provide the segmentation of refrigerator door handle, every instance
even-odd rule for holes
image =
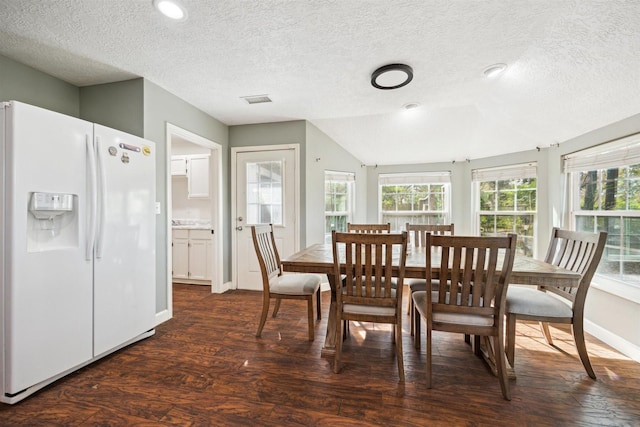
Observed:
[[[97,178],[96,163],[95,150],[92,139],[87,134],[85,138],[88,160],[90,185],[88,192],[89,202],[88,211],[86,246],[86,260],[91,261],[93,257],[93,249],[95,241],[96,223],[97,197]]]
[[[98,209],[99,213],[96,242],[96,253],[95,251],[96,260],[102,258],[104,235],[104,231],[106,220],[106,178],[105,169],[100,151],[100,138],[96,136],[95,151],[96,149],[96,157],[99,175],[99,183],[98,194],[99,198]]]

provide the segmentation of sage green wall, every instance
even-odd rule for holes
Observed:
[[[356,211],[352,222],[365,222],[366,210],[357,208],[366,206],[367,168],[361,166],[362,162],[352,155],[312,124],[306,121],[306,178],[305,178],[307,194],[306,203],[306,246],[317,243],[323,243],[325,222],[324,213],[325,208],[324,191],[324,174],[326,170],[355,173],[356,179],[355,194],[356,198],[355,203]]]
[[[307,148],[306,145],[306,122],[301,120],[296,121],[278,122],[272,123],[229,126],[229,137],[230,147],[270,146],[270,145],[293,144],[298,144],[300,147],[300,216],[300,247],[306,247],[306,198],[307,192],[305,179],[307,166],[306,157]]]
[[[221,145],[222,179],[222,187],[223,227],[222,234],[224,265],[223,280],[228,281],[231,275],[230,242],[230,227],[229,190],[230,186],[229,173],[229,130],[227,126],[167,91],[145,79],[144,84],[144,137],[156,143],[157,157],[157,174],[156,178],[157,192],[157,201],[161,202],[161,214],[157,216],[156,229],[156,252],[157,256],[156,273],[158,282],[157,289],[157,312],[167,309],[167,247],[168,237],[166,232],[169,219],[167,215],[167,207],[170,202],[167,198],[167,169],[166,124],[169,123],[211,140],[216,143]]]
[[[79,89],[75,86],[44,73],[0,55],[0,101],[7,101],[14,100],[37,106],[75,117],[79,117]]]
[[[144,79],[140,78],[126,81],[82,87],[80,89],[80,118],[141,137],[144,135],[144,125],[143,121],[144,109]]]

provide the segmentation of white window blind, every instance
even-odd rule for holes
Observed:
[[[379,174],[379,185],[398,185],[419,184],[442,183],[449,183],[451,180],[451,171],[444,171],[442,172],[430,172],[412,173],[390,174]]]
[[[602,169],[616,168],[638,164],[640,163],[640,133],[638,133],[594,147],[588,149],[565,155],[563,158],[564,164],[564,171],[568,173]]]
[[[355,181],[355,173],[348,172],[328,171],[329,170],[325,171],[325,180],[337,181],[346,182],[351,182]]]
[[[523,164],[513,165],[503,167],[482,169],[476,169],[472,171],[472,180],[477,182],[515,179],[526,178],[535,178],[537,175],[537,162]]]

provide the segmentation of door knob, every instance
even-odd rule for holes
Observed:
[[[243,217],[241,216],[240,215],[237,219],[239,220],[237,221],[243,221]]]
[[[242,226],[238,226],[237,225],[236,230],[241,231],[243,230],[243,227]]]

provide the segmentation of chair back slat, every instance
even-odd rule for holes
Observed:
[[[574,310],[576,304],[583,305],[586,294],[592,278],[595,273],[606,243],[607,232],[592,233],[571,231],[553,228],[550,244],[545,258],[545,262],[579,273],[582,277],[578,287],[539,287],[545,290],[556,294],[571,301],[574,305]]]
[[[407,241],[406,232],[399,234],[367,233],[344,233],[332,232],[335,274],[343,274],[344,280],[340,281],[339,299],[346,303],[386,306],[401,305],[402,286],[394,290],[391,285],[393,277],[397,277],[400,282],[404,277],[404,266],[406,262],[406,247]],[[398,274],[394,275],[394,268],[398,269]]]
[[[269,292],[268,284],[271,279],[282,274],[280,259],[277,249],[273,232],[273,227],[270,223],[269,225],[257,225],[252,228],[252,235],[254,246],[263,278],[263,284],[265,291]]]
[[[410,244],[414,247],[426,247],[426,233],[428,232],[434,235],[454,235],[454,224],[416,224],[406,223],[405,230],[407,231]]]
[[[386,233],[390,233],[391,229],[391,223],[381,224],[368,223],[362,224],[357,224],[347,223],[347,232],[354,232],[371,234]]]
[[[437,303],[431,300],[431,292],[427,292],[427,298],[432,305],[433,312],[442,311],[469,314],[496,315],[504,304],[507,286],[513,265],[517,235],[513,234],[501,237],[434,236],[427,232],[426,271],[426,279],[429,284],[434,278],[432,274],[432,255],[440,251],[439,273],[449,271],[448,275],[442,273],[438,279]]]

